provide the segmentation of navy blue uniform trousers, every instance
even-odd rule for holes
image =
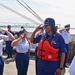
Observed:
[[[0,75],[3,75],[4,64],[4,60],[1,56],[0,58]]]
[[[57,75],[55,73],[58,68],[59,68],[60,62],[61,61],[54,62],[46,61],[39,59],[37,65],[37,67],[38,75]]]
[[[8,56],[12,56],[12,51],[13,47],[11,45],[12,41],[6,41],[6,48]]]
[[[29,55],[28,54],[18,53],[17,53],[15,58],[17,71],[19,73],[16,75],[27,75],[28,66],[29,64]]]

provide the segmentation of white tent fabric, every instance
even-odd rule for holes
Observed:
[[[74,27],[75,29],[75,0],[56,0],[58,1],[54,0],[23,0],[38,14],[39,14],[40,17],[44,19],[43,20],[48,17],[53,17],[56,21],[57,25],[59,23],[63,27],[65,24],[70,23],[72,28]],[[30,22],[26,20],[21,18],[14,14],[9,11],[8,11],[4,8],[0,6],[0,11],[1,9],[0,15],[0,19],[1,17],[0,22],[22,22],[20,23],[24,22],[22,23],[26,22]],[[2,3],[9,7],[22,13],[23,14],[24,14],[29,17],[39,22],[39,21],[26,10],[24,10],[24,8],[15,0],[1,0],[0,3]],[[3,14],[3,11],[7,11],[5,12]]]

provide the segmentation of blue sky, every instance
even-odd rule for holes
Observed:
[[[56,22],[56,24],[61,24],[63,26],[66,24],[70,23],[71,25],[71,27],[75,27],[75,1],[73,0],[23,0],[39,15],[44,21],[45,18],[50,17],[54,18]],[[14,22],[17,23],[15,22],[24,23],[30,22],[17,15],[8,10],[1,6],[0,7],[0,22]],[[19,12],[33,19],[34,21],[35,19],[38,23],[39,21],[25,9],[15,0],[0,0],[0,4],[1,3]]]

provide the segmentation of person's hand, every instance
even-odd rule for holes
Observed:
[[[20,36],[21,40],[24,36],[24,34],[21,34]]]
[[[0,30],[5,32],[7,31],[3,28],[0,28]]]
[[[57,75],[61,75],[61,71],[63,71],[59,68],[58,68],[55,73]]]
[[[40,30],[40,26],[42,25],[39,25],[35,30],[34,32],[36,33],[37,32]]]

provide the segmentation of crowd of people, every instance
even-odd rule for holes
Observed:
[[[31,43],[36,44],[35,55],[35,63],[36,75],[64,75],[64,71],[61,70],[65,70],[65,67],[69,67],[66,64],[66,62],[68,54],[68,49],[69,51],[68,47],[70,36],[70,31],[69,33],[70,28],[70,24],[65,25],[64,29],[58,31],[60,32],[58,34],[57,28],[59,27],[55,26],[55,20],[52,18],[46,18],[44,22],[44,24],[41,28],[41,25],[40,25],[35,29],[30,38],[29,40],[27,36],[27,31],[25,30],[23,26],[22,26],[20,31],[19,32],[14,34],[13,30],[12,32],[11,29],[11,25],[8,25],[8,30],[6,30],[2,28],[0,28],[0,31],[4,32],[4,34],[0,34],[0,75],[3,75],[4,65],[4,60],[2,56],[3,43],[5,40],[6,44],[7,58],[7,59],[12,58],[13,58],[12,55],[12,50],[15,45],[16,48],[15,63],[16,63],[17,75],[27,75],[28,68],[29,64],[30,48]]]

